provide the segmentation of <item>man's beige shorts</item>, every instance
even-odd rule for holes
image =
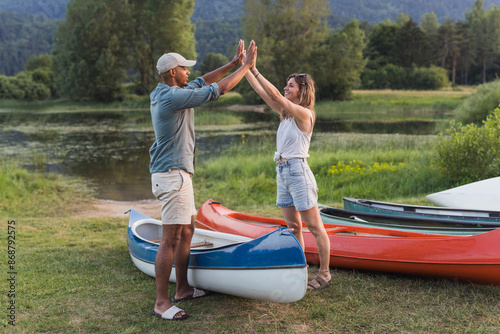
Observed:
[[[197,212],[195,208],[193,187],[191,174],[181,169],[174,169],[167,172],[155,173],[151,174],[152,187],[152,191],[155,197],[162,202],[162,211],[161,215],[163,224],[191,224],[192,216],[196,215]]]

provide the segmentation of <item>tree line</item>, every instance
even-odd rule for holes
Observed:
[[[434,13],[426,14],[422,17],[420,26],[406,15],[400,14],[396,23],[388,22],[382,22],[369,30],[367,47],[365,51],[367,59],[369,59],[365,73],[367,77],[364,82],[369,85],[373,72],[390,65],[394,65],[406,68],[413,66],[421,67],[438,66],[448,71],[452,84],[460,84],[464,85],[482,83],[496,79],[500,56],[500,7],[491,6],[488,11],[483,8],[484,0],[476,0],[473,8],[466,13],[466,19],[455,22],[451,19],[444,20],[440,25]]]
[[[71,0],[21,0],[23,1],[15,0],[0,0],[0,11],[3,11],[13,13],[18,13],[24,16],[29,15],[33,15],[44,18],[55,18],[59,19],[63,18],[66,10],[66,4]]]
[[[25,15],[7,12],[0,12],[0,74],[11,76],[19,72],[23,69],[28,58],[33,55],[46,53],[50,53],[53,47],[53,42],[57,26],[57,20],[44,18],[39,16],[31,15]]]
[[[425,14],[419,24],[405,14],[400,14],[395,23],[388,20],[373,25],[352,20],[337,30],[329,27],[330,6],[328,0],[310,0],[306,2],[294,0],[245,0],[243,17],[240,26],[241,36],[247,41],[256,40],[259,49],[258,66],[274,84],[281,88],[289,74],[307,72],[316,80],[318,99],[349,99],[353,88],[438,89],[451,84],[472,84],[490,81],[497,77],[500,54],[500,7],[484,8],[484,0],[476,0],[463,21],[446,20],[439,23],[434,13]],[[112,101],[122,99],[129,93],[146,94],[157,84],[158,78],[155,67],[157,58],[165,52],[175,51],[195,60],[195,26],[190,21],[194,8],[195,0],[72,0],[68,5],[65,21],[59,24],[49,67],[41,65],[40,71],[48,74],[50,96],[65,96],[78,101]],[[218,47],[231,46],[225,55],[232,53],[238,39],[230,40],[234,34],[223,32],[234,28],[234,22],[221,22],[214,24],[206,23],[196,27],[200,32],[219,31]],[[226,60],[225,56],[214,52],[204,55],[200,68],[207,72]],[[0,75],[0,98],[17,98],[8,95],[3,83],[8,82],[11,92],[15,82]],[[256,98],[249,86],[241,85],[236,88],[250,101]],[[22,74],[22,80],[26,81],[35,69]],[[211,46],[206,43],[204,51]]]
[[[333,14],[337,17],[344,18],[354,18],[360,21],[367,21],[373,23],[384,21],[385,19],[396,20],[399,13],[408,13],[414,20],[419,19],[425,14],[431,12],[436,14],[439,22],[446,18],[451,18],[458,20],[464,17],[464,13],[469,9],[475,0],[441,0],[439,1],[433,0],[357,0],[330,0],[330,5],[333,10]],[[496,0],[485,0],[484,6],[488,7],[491,5],[500,5],[500,1]]]

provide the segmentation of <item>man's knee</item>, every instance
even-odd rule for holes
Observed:
[[[182,225],[165,225],[164,223],[163,227],[162,236],[162,242],[171,247],[175,247],[178,244],[181,239],[182,227]]]
[[[192,224],[182,226],[181,239],[185,240],[189,240],[189,242],[190,242],[195,230],[193,222]]]

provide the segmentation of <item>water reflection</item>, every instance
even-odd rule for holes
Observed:
[[[5,111],[0,114],[0,155],[20,160],[26,168],[73,175],[87,178],[97,186],[99,199],[128,200],[151,199],[148,149],[154,141],[149,111],[117,111],[53,112]],[[237,112],[243,121],[240,125],[234,126],[196,127],[196,156],[197,162],[219,155],[232,145],[244,142],[248,145],[260,145],[264,141],[275,141],[275,133],[279,123],[278,117],[272,113]],[[435,132],[435,121],[375,121],[329,120],[317,119],[315,132],[341,132],[431,134]]]

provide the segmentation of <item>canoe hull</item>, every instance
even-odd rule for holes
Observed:
[[[291,233],[285,229],[278,230],[254,240],[249,238],[210,231],[195,229],[193,243],[196,239],[212,241],[210,237],[214,235],[219,238],[226,239],[235,239],[235,242],[218,247],[214,241],[214,246],[203,247],[191,250],[188,272],[188,281],[191,286],[216,292],[248,298],[285,303],[300,300],[305,294],[307,283],[307,266],[305,258],[299,243]],[[158,248],[158,243],[149,241],[140,235],[146,235],[150,238],[158,236],[159,232],[155,232],[155,228],[161,232],[161,222],[132,210],[127,237],[127,243],[132,261],[137,268],[149,276],[155,276],[154,262]],[[176,282],[174,265],[169,281]]]
[[[464,209],[487,210],[499,210],[500,196],[500,177],[493,178],[471,183],[432,194],[426,196],[427,199],[434,204],[440,206]]]
[[[330,258],[330,266],[335,267],[390,272],[444,278],[486,284],[500,285],[500,230],[469,236],[441,235],[383,229],[330,224],[325,224],[331,245]],[[284,220],[242,214],[232,211],[217,204],[211,204],[208,200],[200,209],[196,218],[198,227],[229,233],[236,233],[253,238],[284,225]],[[303,230],[306,258],[309,263],[320,264],[314,236],[308,230]]]
[[[202,289],[246,298],[277,302],[283,303],[294,302],[301,299],[305,294],[304,284],[308,284],[304,277],[307,278],[307,267],[301,268],[288,268],[268,270],[235,270],[227,269],[221,270],[190,268],[188,270],[188,281],[190,285]],[[131,254],[132,261],[137,268],[144,273],[150,276],[155,277],[154,263],[144,261],[135,257]],[[175,265],[172,270],[169,282],[176,283]],[[267,282],[264,289],[255,284],[261,280]]]

